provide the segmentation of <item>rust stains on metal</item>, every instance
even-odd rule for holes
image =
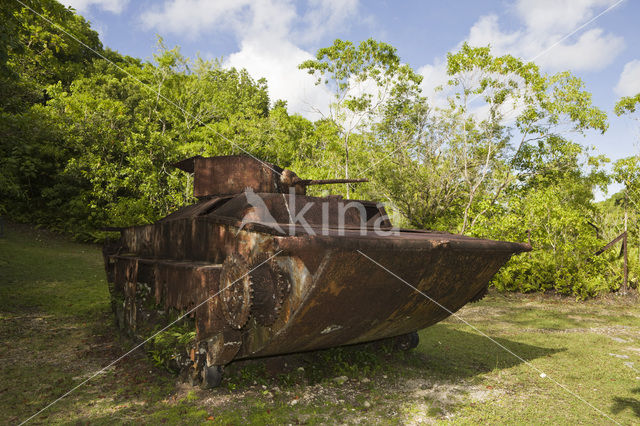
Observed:
[[[513,254],[530,250],[529,244],[485,240],[439,232],[393,229],[383,207],[371,201],[346,200],[333,196],[321,198],[304,195],[306,185],[336,182],[303,180],[290,171],[243,156],[203,158],[198,156],[179,162],[176,166],[194,175],[194,194],[201,198],[198,203],[185,207],[150,225],[122,228],[120,242],[105,245],[103,252],[113,307],[118,323],[132,334],[141,337],[172,313],[186,312],[202,304],[190,314],[196,329],[196,344],[186,358],[193,369],[224,365],[236,359],[304,351],[404,335],[434,324],[450,314],[359,254],[360,250],[453,312],[482,295],[490,279]],[[305,223],[296,221],[302,210]]]
[[[194,174],[194,196],[201,198],[209,197],[214,195],[239,194],[249,188],[258,193],[288,193],[290,188],[293,188],[295,193],[302,195],[306,192],[306,186],[331,184],[368,182],[368,179],[301,179],[292,171],[283,169],[279,166],[258,160],[252,157],[238,155],[234,156],[223,156],[206,158],[201,156],[195,156],[178,162],[173,165],[186,172]]]

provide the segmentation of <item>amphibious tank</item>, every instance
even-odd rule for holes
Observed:
[[[485,294],[490,279],[513,254],[530,250],[529,244],[488,240],[446,233],[392,227],[383,205],[371,201],[347,200],[339,196],[318,197],[305,195],[309,185],[355,182],[363,180],[304,180],[293,172],[249,156],[195,157],[178,162],[175,166],[193,176],[193,192],[198,202],[180,209],[153,224],[120,228],[120,240],[106,243],[103,250],[113,309],[118,325],[132,335],[143,340],[184,315],[195,327],[195,336],[184,354],[175,354],[174,362],[193,381],[212,388],[221,382],[223,367],[234,360],[300,352],[394,338],[406,349],[417,345],[417,331],[436,323]]]

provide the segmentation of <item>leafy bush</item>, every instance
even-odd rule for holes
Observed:
[[[156,365],[172,371],[171,361],[189,352],[195,341],[196,333],[192,324],[188,322],[183,323],[171,327],[154,335],[145,345],[147,351]]]

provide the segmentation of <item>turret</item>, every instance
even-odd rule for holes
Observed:
[[[299,195],[305,195],[307,186],[329,184],[367,182],[367,179],[322,179],[318,180],[302,179],[290,170],[284,169],[276,165],[258,160],[254,157],[243,155],[204,157],[198,155],[178,162],[173,165],[186,172],[194,174],[194,196],[201,198],[242,193],[245,189],[250,188],[257,193],[289,193],[290,188],[295,188],[295,193]]]

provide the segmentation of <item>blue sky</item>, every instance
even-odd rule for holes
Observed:
[[[637,153],[638,123],[627,117],[618,119],[612,111],[618,97],[640,93],[640,30],[638,25],[640,2],[631,0],[584,0],[440,1],[407,1],[309,0],[299,2],[276,0],[64,0],[65,4],[72,6],[88,19],[99,33],[105,45],[124,54],[150,59],[156,48],[156,36],[161,35],[169,46],[179,45],[186,56],[193,56],[197,53],[206,58],[223,58],[226,66],[246,67],[255,78],[267,77],[272,99],[287,99],[290,110],[314,119],[313,107],[323,109],[330,100],[326,89],[314,86],[312,78],[296,68],[297,64],[312,56],[318,48],[330,45],[336,37],[356,41],[371,37],[395,45],[402,59],[425,76],[424,89],[427,94],[443,80],[445,53],[456,49],[464,40],[476,45],[491,44],[496,54],[510,53],[526,59],[533,58],[547,72],[570,70],[584,80],[588,90],[593,93],[595,104],[606,111],[610,119],[610,129],[604,136],[593,133],[575,139],[592,146],[613,160]]]

